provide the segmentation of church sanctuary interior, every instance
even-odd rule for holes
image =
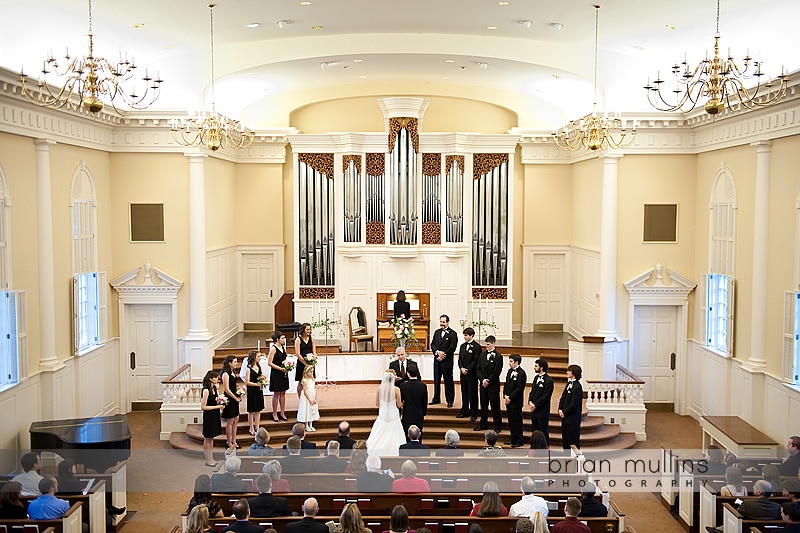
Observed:
[[[800,434],[800,61],[795,35],[800,9],[798,0],[675,0],[657,5],[639,0],[508,0],[274,0],[162,1],[0,0],[0,484],[19,472],[24,453],[41,449],[42,472],[54,473],[61,459],[75,457],[81,478],[97,485],[73,502],[81,512],[54,522],[55,532],[73,533],[85,519],[93,533],[122,528],[132,533],[183,528],[196,475],[223,470],[226,453],[244,456],[252,442],[244,401],[236,435],[242,450],[229,449],[225,428],[214,441],[214,469],[203,466],[202,378],[232,353],[241,365],[251,350],[268,355],[275,330],[283,331],[291,355],[303,323],[311,324],[321,418],[308,438],[322,448],[347,418],[357,439],[366,439],[375,418],[375,391],[399,344],[404,346],[434,397],[434,358],[429,346],[444,314],[457,334],[472,326],[481,345],[492,334],[505,359],[500,381],[505,383],[511,353],[520,353],[530,392],[536,357],[547,358],[555,385],[549,425],[552,450],[562,452],[558,402],[570,363],[582,367],[582,447],[565,450],[564,477],[592,475],[581,463],[594,454],[654,453],[665,480],[684,479],[673,448],[700,452],[711,443],[755,465],[784,459],[788,437]],[[612,512],[588,526],[595,532],[699,531],[723,523],[726,533],[770,526],[745,520],[710,488],[682,491],[669,483],[634,490],[598,484]],[[496,478],[508,507],[517,499],[532,427],[526,399],[523,409],[525,454],[448,480],[428,461],[418,469],[454,506],[451,512],[408,499],[412,528],[435,525],[433,533],[461,533],[459,495],[480,501],[484,482]],[[463,402],[457,364],[454,396],[427,410],[424,442],[441,449],[446,429],[457,429],[468,457],[487,444],[470,417],[455,419]],[[272,421],[272,393],[265,390],[261,421],[278,449],[289,439],[298,411],[297,383],[291,370],[285,421]],[[342,508],[320,486],[290,474],[292,510],[301,513],[302,494],[319,496],[322,516],[338,516]],[[377,497],[361,511],[370,530],[387,531],[390,502]],[[411,310],[413,333],[396,326],[393,308],[402,289]],[[346,474],[328,474],[330,492],[357,492]],[[480,518],[487,533],[513,532],[513,520]],[[564,502],[576,489],[554,495],[550,526],[564,518]],[[505,406],[499,443],[510,441]],[[127,511],[107,518],[102,501]],[[399,477],[402,460],[383,458]],[[286,518],[270,523],[281,533]]]

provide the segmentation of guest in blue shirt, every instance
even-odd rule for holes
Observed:
[[[31,519],[38,520],[51,520],[60,518],[69,510],[70,506],[68,501],[54,497],[58,489],[58,484],[55,477],[49,476],[42,479],[39,483],[39,491],[43,494],[28,504],[28,514]]]

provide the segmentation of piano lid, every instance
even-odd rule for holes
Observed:
[[[131,437],[127,416],[123,415],[115,415],[113,416],[58,420],[33,422],[30,427],[31,435],[43,433],[54,436],[65,443],[79,445],[104,444],[123,441],[130,441]]]

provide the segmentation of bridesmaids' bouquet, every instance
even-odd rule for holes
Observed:
[[[246,394],[246,388],[241,386],[239,386],[236,391],[236,395],[240,397],[244,397]]]
[[[228,402],[228,398],[224,396],[221,396],[217,397],[217,403],[218,405],[227,406]]]
[[[264,375],[260,375],[257,381],[257,382],[261,387],[265,387],[269,384],[268,378]]]
[[[282,365],[283,369],[289,372],[290,372],[295,369],[295,368],[297,364],[297,357],[295,356],[287,356],[287,358],[283,361]]]
[[[308,365],[314,365],[316,364],[318,360],[318,356],[315,354],[311,353],[304,355],[303,359],[307,366]]]

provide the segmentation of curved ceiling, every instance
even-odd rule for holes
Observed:
[[[339,97],[396,94],[428,94],[485,100],[516,111],[523,128],[550,128],[592,110],[594,12],[593,3],[558,0],[448,0],[391,2],[387,0],[220,0],[215,8],[216,105],[219,110],[256,128],[287,126],[291,111],[313,102]],[[642,88],[648,77],[667,72],[675,60],[686,56],[694,65],[713,46],[716,6],[714,0],[674,0],[668,4],[629,0],[607,0],[600,11],[598,106],[608,111],[652,112]],[[205,107],[210,101],[210,56],[209,11],[205,3],[189,0],[139,0],[133,3],[93,0],[93,22],[97,55],[115,59],[120,50],[133,54],[140,66],[159,72],[164,81],[162,95],[152,108],[169,112]],[[34,74],[50,49],[59,56],[67,45],[72,53],[86,54],[87,4],[76,0],[0,0],[0,66]],[[795,0],[768,0],[758,4],[742,0],[722,0],[720,29],[724,54],[729,45],[734,57],[743,57],[747,51],[764,62],[766,72],[775,76],[783,64],[789,72],[800,68],[800,56],[794,51],[793,26],[800,17],[800,3]]]

